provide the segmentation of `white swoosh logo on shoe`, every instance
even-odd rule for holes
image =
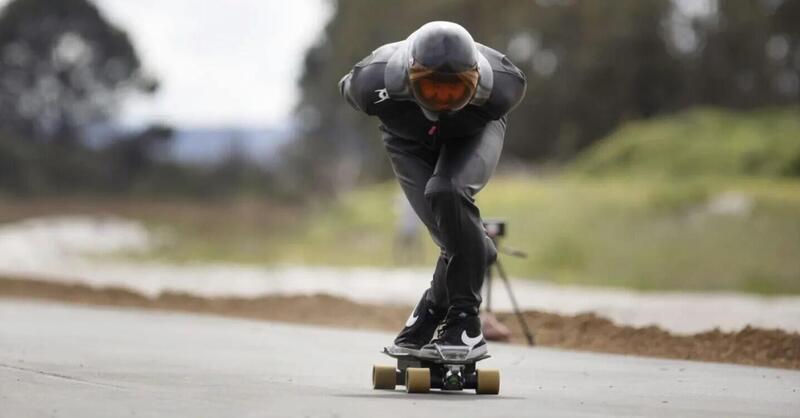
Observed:
[[[419,317],[420,316],[414,316],[414,312],[412,312],[405,324],[406,327],[410,327],[414,325]]]
[[[461,339],[463,343],[471,348],[483,340],[483,338],[482,333],[480,333],[475,337],[469,337],[466,331],[467,330],[464,330],[461,335]]]

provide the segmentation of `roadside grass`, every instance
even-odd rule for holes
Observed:
[[[136,198],[80,197],[59,197],[16,199],[0,197],[0,224],[36,217],[69,215],[114,216],[137,220],[145,224],[161,244],[152,251],[145,254],[118,254],[122,258],[140,260],[156,260],[173,262],[222,261],[246,263],[262,263],[269,260],[270,248],[281,237],[293,235],[293,230],[305,215],[305,208],[281,204],[263,199],[238,199],[226,201],[219,201],[188,199],[152,199]]]
[[[538,277],[562,283],[621,286],[640,289],[737,290],[768,294],[783,293],[800,293],[800,183],[765,180],[697,179],[689,182],[613,179],[583,180],[563,178],[531,182],[525,179],[506,179],[490,186],[481,198],[484,215],[498,214],[508,219],[510,231],[508,241],[528,251],[531,257],[523,260],[508,259],[507,263],[514,274],[526,277]]]
[[[558,178],[539,180],[521,177],[496,178],[478,197],[484,218],[504,218],[508,224],[508,236],[501,242],[530,253],[528,259],[503,258],[511,274],[522,277],[533,277],[563,283],[628,287],[640,289],[737,290],[767,294],[800,293],[800,183],[747,179],[710,179],[679,182],[604,178],[597,180]],[[278,223],[282,229],[266,231],[240,219],[229,226],[222,216],[200,227],[183,224],[170,248],[161,250],[161,257],[246,262],[386,266],[397,265],[393,255],[395,224],[394,202],[400,190],[391,182],[356,191],[338,201],[311,210],[306,216]],[[426,255],[419,265],[432,265],[438,252],[424,231],[420,232]]]
[[[559,177],[539,180],[521,177],[502,177],[493,180],[478,198],[484,218],[502,218],[508,222],[508,236],[500,242],[529,253],[526,259],[505,257],[504,262],[511,274],[566,283],[625,287],[648,290],[660,289],[689,290],[735,290],[767,294],[800,293],[800,182],[748,179],[697,179],[681,182],[611,178],[592,180]],[[398,189],[391,184],[383,184],[356,192],[311,216],[293,239],[292,249],[279,258],[286,261],[340,265],[392,265],[393,201]],[[424,236],[428,264],[432,266],[437,250],[428,238]]]
[[[586,285],[619,286],[646,290],[730,290],[770,294],[800,294],[800,181],[741,178],[697,178],[682,181],[649,179],[557,177],[538,179],[522,176],[497,176],[477,198],[484,218],[502,218],[508,222],[508,235],[500,242],[527,252],[528,258],[503,257],[506,269],[515,276]],[[336,200],[310,208],[286,206],[264,201],[203,202],[185,201],[163,202],[99,200],[84,201],[54,200],[23,202],[0,200],[0,222],[37,215],[75,213],[122,216],[144,222],[163,242],[149,254],[124,255],[132,259],[177,262],[231,262],[269,265],[294,264],[349,266],[398,266],[393,255],[396,218],[394,210],[399,188],[393,183],[385,183],[354,191]],[[414,265],[432,268],[438,251],[421,227],[419,241],[424,247],[424,257]]]

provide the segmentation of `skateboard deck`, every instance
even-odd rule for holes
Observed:
[[[499,394],[499,371],[494,369],[477,369],[475,363],[490,357],[486,354],[470,359],[466,359],[469,350],[454,350],[442,351],[439,356],[427,355],[418,355],[402,352],[395,352],[386,346],[381,352],[397,360],[397,367],[377,365],[373,366],[373,389],[393,389],[397,386],[405,386],[407,393],[422,393],[427,392],[432,388],[443,390],[456,390],[473,389],[479,394]]]

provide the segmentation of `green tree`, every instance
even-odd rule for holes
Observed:
[[[126,33],[106,20],[95,6],[88,0],[12,0],[0,13],[0,126],[8,134],[28,140],[73,142],[80,137],[80,127],[106,120],[114,111],[119,100],[131,91],[152,92],[157,86],[153,80],[143,75],[139,58]]]
[[[701,43],[696,54],[689,55],[686,75],[690,78],[692,102],[743,109],[774,104],[790,104],[800,102],[800,25],[800,2],[789,0],[776,1],[726,0],[718,3],[718,9],[714,15],[696,22],[696,27]]]

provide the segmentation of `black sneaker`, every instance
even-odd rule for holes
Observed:
[[[441,310],[437,311],[427,299],[428,291],[426,291],[407,320],[404,327],[395,339],[393,346],[388,348],[390,352],[401,354],[406,354],[419,355],[419,351],[421,347],[430,342],[437,328],[446,314]]]
[[[439,330],[437,337],[428,344],[422,347],[420,351],[421,355],[439,358],[452,358],[462,360],[469,360],[486,355],[489,349],[483,337],[480,319],[476,314],[451,309],[448,313],[443,325]]]

